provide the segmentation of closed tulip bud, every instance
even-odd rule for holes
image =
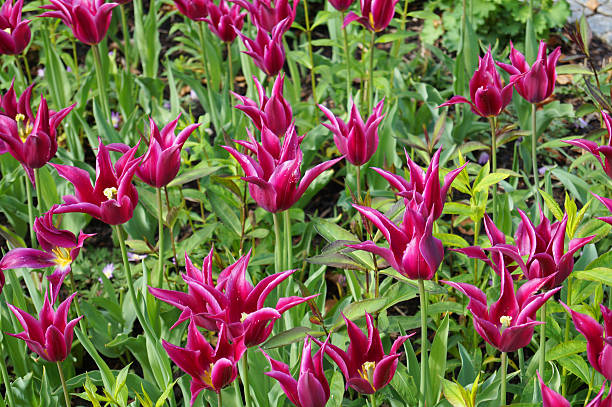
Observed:
[[[546,45],[545,41],[540,41],[539,50],[537,58],[533,65],[529,67],[523,54],[516,50],[513,46],[512,41],[510,44],[511,48],[510,59],[513,64],[496,63],[502,68],[511,75],[511,80],[514,84],[516,90],[524,99],[531,103],[539,103],[551,96],[554,90],[556,79],[556,65],[561,53],[560,47],[557,47],[551,54],[547,56]]]
[[[479,65],[472,78],[469,83],[470,96],[471,100],[461,96],[454,96],[448,101],[439,106],[440,107],[463,103],[469,104],[473,113],[483,117],[494,117],[499,115],[511,101],[513,84],[512,79],[509,84],[504,87],[502,85],[501,78],[495,67],[495,63],[492,57],[490,47],[484,58],[479,58]]]
[[[287,24],[282,26],[283,33],[289,29],[295,19],[296,14],[296,10],[299,0],[294,0],[293,7],[290,6],[288,0],[274,0],[274,4],[271,0],[253,0],[252,3],[245,0],[232,0],[237,4],[248,11],[254,25],[270,33],[272,33],[276,26],[284,20],[287,20]]]
[[[329,2],[333,7],[339,11],[343,12],[349,9],[352,4],[353,4],[355,0],[329,0]]]
[[[174,2],[179,12],[188,18],[194,21],[204,21],[205,18],[208,17],[208,8],[210,4],[210,0],[175,0]]]
[[[246,12],[240,13],[240,6],[234,5],[230,8],[225,0],[220,0],[218,7],[211,1],[208,6],[209,17],[205,19],[211,31],[221,39],[225,43],[232,43],[238,34],[236,32],[242,29]]]
[[[104,0],[50,0],[50,5],[40,6],[44,9],[51,10],[39,15],[42,17],[60,18],[73,32],[75,38],[84,43],[90,45],[96,45],[106,36],[112,17],[112,9],[118,5],[118,3],[105,3]]]
[[[0,11],[0,54],[13,55],[21,54],[29,44],[31,39],[31,31],[28,24],[31,20],[22,20],[21,17],[23,4],[23,0],[17,0],[15,4],[10,0],[5,0]]]
[[[352,22],[355,21],[361,24],[370,31],[379,32],[387,28],[393,17],[395,12],[395,7],[399,0],[361,0],[361,15],[358,15],[351,11],[346,17],[344,21],[344,27],[345,27]]]
[[[282,36],[291,24],[290,20],[286,18],[273,27],[269,35],[261,26],[257,26],[257,35],[254,40],[237,31],[237,34],[241,37],[246,49],[244,53],[252,57],[255,64],[258,67],[269,76],[276,76],[281,70],[285,61],[285,52],[282,40]]]

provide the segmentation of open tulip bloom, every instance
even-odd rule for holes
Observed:
[[[288,129],[283,139],[282,143],[271,131],[264,127],[261,132],[262,142],[258,142],[252,133],[248,132],[250,141],[234,140],[239,144],[255,155],[256,159],[247,154],[240,153],[232,147],[223,146],[240,164],[246,176],[241,179],[249,183],[249,190],[253,199],[264,209],[273,213],[281,212],[292,207],[304,193],[310,184],[322,173],[339,161],[342,157],[323,162],[307,170],[302,178],[300,168],[303,157],[300,144],[304,137],[298,137],[293,123]]]
[[[109,149],[100,140],[98,152],[96,159],[96,177],[93,187],[88,172],[82,169],[66,165],[50,164],[57,170],[60,175],[74,185],[76,195],[68,195],[63,197],[65,204],[60,205],[54,213],[69,213],[74,212],[85,213],[110,225],[117,225],[125,223],[132,218],[134,208],[138,202],[138,192],[132,183],[132,179],[143,157],[134,158],[138,145],[130,149],[117,160],[113,167],[110,157]]]
[[[542,407],[571,407],[571,403],[560,394],[546,386],[538,372],[537,371],[538,380],[539,378],[542,397]],[[606,384],[604,383],[600,391],[594,399],[585,406],[588,407],[612,407],[612,391],[604,400],[604,393],[606,389]]]
[[[240,340],[249,348],[263,343],[271,333],[275,322],[285,311],[314,297],[280,297],[275,307],[264,307],[266,298],[279,284],[290,276],[296,270],[291,270],[267,276],[254,287],[246,279],[246,271],[250,257],[250,252],[222,271],[218,277],[216,287],[212,283],[211,259],[212,249],[204,263],[202,272],[198,272],[189,261],[187,269],[189,273],[182,275],[190,290],[186,293],[149,287],[149,291],[157,298],[183,310],[177,324],[189,319],[208,330],[219,330],[222,325],[226,327],[230,338],[234,341]]]
[[[330,397],[330,388],[323,369],[323,361],[327,342],[325,342],[313,357],[311,353],[311,339],[306,337],[303,347],[298,381],[291,375],[288,364],[272,359],[267,353],[262,350],[262,352],[268,360],[271,366],[271,371],[263,373],[266,375],[273,378],[278,381],[282,389],[287,396],[291,403],[298,407],[325,407]]]
[[[282,40],[284,33],[288,30],[291,25],[291,19],[285,18],[276,24],[269,33],[262,26],[257,26],[257,34],[255,39],[251,39],[239,31],[236,32],[241,38],[246,49],[245,54],[252,57],[254,64],[264,72],[267,76],[276,76],[281,70],[285,61],[285,50]]]
[[[14,5],[12,0],[5,0],[0,11],[0,54],[11,55],[21,54],[29,44],[31,39],[31,31],[28,24],[31,20],[22,20],[21,15],[22,17],[23,0],[17,0]]]
[[[24,332],[17,334],[8,333],[10,335],[25,341],[29,349],[44,359],[50,362],[60,362],[66,359],[71,350],[74,328],[82,316],[67,322],[68,312],[72,301],[76,294],[72,294],[58,306],[57,311],[53,310],[53,305],[49,300],[47,293],[45,293],[45,300],[43,306],[40,311],[38,320],[34,317],[26,312],[10,304],[8,306],[24,329]]]
[[[218,7],[212,0],[208,5],[208,17],[203,20],[207,22],[210,30],[222,41],[226,43],[230,43],[233,42],[237,35],[236,31],[240,31],[242,29],[246,12],[240,12],[241,8],[236,4],[231,7],[230,8],[226,0],[220,0]]]
[[[283,33],[287,31],[293,23],[296,15],[296,9],[300,0],[294,0],[293,7],[291,7],[288,0],[275,0],[273,5],[271,0],[253,0],[253,2],[249,2],[245,0],[233,0],[233,2],[239,5],[246,10],[247,10],[254,25],[270,33],[274,31],[276,26],[284,20],[287,20],[288,23],[282,26]]]
[[[501,352],[513,352],[528,345],[533,335],[535,327],[543,323],[535,320],[537,310],[552,296],[562,288],[556,288],[543,294],[534,294],[545,286],[552,277],[530,280],[523,284],[519,289],[515,291],[513,281],[508,270],[504,266],[502,257],[501,261],[501,290],[499,299],[488,307],[485,293],[471,284],[446,281],[441,280],[441,282],[449,285],[460,291],[470,299],[467,309],[472,312],[474,328],[483,339]]]
[[[371,315],[366,312],[367,337],[358,326],[343,315],[346,325],[349,338],[349,345],[346,351],[328,342],[325,346],[325,352],[339,367],[346,379],[346,388],[351,387],[358,392],[364,394],[372,394],[386,386],[392,379],[396,371],[400,354],[398,350],[410,336],[399,336],[392,345],[389,354],[385,354],[378,329],[374,325]]]
[[[355,21],[362,25],[367,29],[374,32],[380,32],[387,28],[393,17],[395,12],[395,7],[399,0],[360,0],[361,12],[361,16],[351,11],[345,18],[343,26],[345,27],[352,22]]]
[[[605,173],[612,179],[612,117],[607,112],[603,111],[601,112],[608,134],[608,144],[600,146],[595,142],[587,139],[581,139],[565,140],[564,142],[583,149],[591,153],[599,162]],[[601,159],[603,154],[603,160]]]

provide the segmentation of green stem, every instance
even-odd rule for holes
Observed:
[[[24,62],[25,69],[25,73],[26,73],[28,79],[28,83],[31,83],[32,81],[31,74],[28,61],[26,57],[26,53],[24,52],[21,56]]]
[[[368,92],[368,107],[367,111],[370,112],[373,106],[373,97],[374,91],[373,72],[374,60],[375,38],[375,32],[372,30],[371,35],[369,53],[370,53],[369,58],[369,69]]]
[[[316,82],[314,66],[314,62],[312,44],[312,36],[309,18],[308,9],[308,4],[307,0],[303,0],[304,12],[305,18],[305,22],[308,45],[308,50],[311,68],[311,84],[313,100],[315,106],[317,102],[316,89]]]
[[[172,225],[168,225],[171,244],[173,252],[174,263],[174,267],[175,271],[178,275],[179,272],[178,267],[178,262],[176,246]],[[164,191],[166,202],[166,207],[170,209],[170,204],[168,191],[168,187],[164,185]]]
[[[531,149],[532,169],[533,173],[534,187],[534,196],[535,202],[538,208],[540,205],[540,197],[538,189],[539,185],[539,175],[538,170],[536,149],[537,139],[536,114],[536,104],[532,104],[532,116],[531,120],[532,126]]]
[[[124,5],[122,3],[119,7],[120,11],[121,22],[124,44],[124,50],[125,66],[128,73],[130,72],[129,51],[130,40],[129,33]]]
[[[489,118],[491,130],[491,163],[492,173],[495,173],[497,170],[497,143],[496,136],[497,122],[495,117],[491,117]],[[493,185],[492,204],[493,202],[493,219],[495,223],[497,220],[497,209],[496,198],[497,194],[496,185]]]
[[[520,376],[521,383],[524,383],[526,379],[525,375],[524,354],[524,348],[519,348],[518,351],[519,362]]]
[[[215,128],[215,131],[220,132],[219,123],[217,116],[217,112],[213,103],[212,95],[211,90],[211,78],[209,74],[208,65],[208,60],[206,44],[204,40],[204,26],[205,22],[201,21],[198,24],[199,29],[198,34],[199,34],[200,46],[202,53],[202,64],[204,72],[207,82],[207,97],[212,121]]]
[[[26,173],[25,178],[25,186],[27,198],[28,210],[29,227],[30,239],[31,240],[30,245],[34,249],[36,245],[36,238],[34,228],[34,211],[33,207],[32,188],[31,183],[29,178]]]
[[[347,31],[345,26],[342,29],[343,34],[344,48],[345,55],[346,71],[346,89],[347,105],[352,96],[351,91],[351,83],[350,62],[350,58],[348,40],[348,36]],[[342,13],[342,24],[343,24],[346,14],[345,10]]]
[[[357,195],[357,202],[359,205],[362,201],[361,200],[361,167],[362,166],[358,165],[356,167],[356,175]]]
[[[106,96],[107,95],[104,77],[102,67],[101,54],[100,56],[99,44],[97,45],[92,45],[91,47],[93,52],[95,65],[97,82],[98,88],[98,98],[100,103],[100,107],[102,108],[105,120],[110,124],[110,117],[111,117]]]
[[[14,399],[13,392],[9,377],[8,372],[6,365],[4,349],[0,347],[0,367],[4,384],[6,390],[6,394],[8,397],[10,407],[11,406],[16,406]]]
[[[479,219],[475,221],[474,226],[474,246],[478,246],[478,243],[480,231],[480,219]],[[474,259],[473,276],[473,278],[474,286],[478,287],[479,286],[478,281],[478,259]]]
[[[420,390],[419,407],[423,407],[426,405],[427,383],[427,371],[428,373],[427,364],[428,360],[427,353],[428,342],[427,335],[427,292],[425,291],[424,282],[421,278],[418,281],[420,305],[421,325],[421,353],[420,376]]]
[[[568,343],[569,339],[570,330],[571,314],[567,313],[566,315],[564,331],[564,343]],[[566,303],[568,307],[572,306],[571,300],[572,286],[572,275],[570,274],[567,279],[567,296]],[[563,366],[562,373],[562,390],[561,394],[565,397],[567,390],[568,380],[567,373],[567,369]]]
[[[228,93],[234,89],[234,81],[232,57],[231,43],[227,41],[226,46],[227,51],[228,71]],[[234,127],[235,121],[235,110],[231,104],[231,95],[228,95],[228,99],[230,102],[230,106],[231,118],[232,128]]]
[[[283,212],[284,220],[284,228],[285,250],[285,262],[284,269],[288,270],[292,269],[293,258],[292,253],[292,245],[291,222],[289,208]]]
[[[590,380],[588,386],[588,390],[587,395],[584,402],[584,406],[586,406],[590,398],[590,394],[592,393],[594,380],[595,374],[595,369],[591,369],[591,375]]]
[[[218,407],[222,407],[222,393],[221,389],[220,389],[217,394],[217,399]]]
[[[19,55],[14,55],[14,59],[17,67],[18,75],[16,76],[20,76],[24,83],[26,83],[26,76],[19,60]]]
[[[64,396],[65,397],[66,407],[71,407],[70,396],[68,392],[64,375],[62,369],[61,364],[58,360],[57,365],[62,385]]]
[[[158,265],[157,269],[158,273],[157,287],[162,288],[164,271],[163,265],[164,259],[163,255],[164,235],[163,207],[161,192],[161,188],[156,188],[157,195],[158,215]]]
[[[540,334],[539,357],[539,369],[540,375],[544,376],[545,365],[546,359],[546,325],[547,309],[547,305],[545,302],[541,308],[541,321],[544,322],[540,327]]]
[[[377,393],[372,393],[374,394],[370,394],[369,399],[370,397],[370,403],[371,407],[377,407],[376,394]]]
[[[501,381],[500,402],[500,406],[505,406],[506,404],[506,391],[507,363],[507,353],[502,351],[501,356],[501,364],[500,369]]]
[[[251,402],[249,385],[248,370],[248,365],[247,358],[248,350],[244,352],[244,353],[240,362],[242,366],[241,372],[240,376],[243,384],[245,397],[245,407],[251,407]]]
[[[272,213],[274,225],[275,237],[275,248],[274,252],[275,258],[275,272],[278,273],[282,271],[283,265],[283,248],[281,240],[280,221],[278,213]]]
[[[127,255],[127,250],[120,225],[114,225],[113,227],[120,245],[120,247],[124,268],[126,274],[128,286],[128,291],[132,301],[133,302],[137,317],[144,330],[146,335],[148,335],[150,340],[154,341],[158,339],[150,326],[148,321],[143,314],[135,292],[133,278]]]
[[[37,204],[38,216],[42,216],[45,211],[43,204],[41,189],[40,184],[40,175],[39,173],[40,169],[34,169],[35,184],[36,192]]]

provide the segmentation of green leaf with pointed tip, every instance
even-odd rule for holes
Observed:
[[[265,349],[271,349],[289,345],[293,343],[298,342],[304,339],[307,335],[316,336],[320,336],[324,335],[324,332],[314,330],[311,328],[302,326],[298,326],[282,332],[270,338],[262,347]]]

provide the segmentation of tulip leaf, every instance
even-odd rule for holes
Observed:
[[[569,64],[565,65],[561,65],[556,67],[556,71],[557,75],[573,75],[577,74],[586,75],[593,75],[593,72],[589,69],[580,65]]]
[[[539,189],[541,195],[547,208],[550,210],[557,221],[561,222],[564,216],[563,212],[558,204],[550,194],[543,190]]]
[[[210,167],[203,163],[184,172],[178,176],[168,184],[168,187],[179,186],[183,185],[190,182],[203,178],[218,171],[223,166],[216,166]]]
[[[464,239],[460,236],[454,234],[442,233],[434,233],[434,237],[442,241],[442,242],[445,247],[448,246],[463,248],[468,247],[469,243]]]
[[[395,278],[398,280],[410,285],[414,287],[418,287],[416,280],[412,280],[406,277],[395,270],[391,268],[386,268],[388,269],[380,270],[380,273],[386,274]],[[431,294],[436,294],[434,295],[443,294],[447,294],[447,290],[431,281],[427,280],[424,281],[425,289]]]
[[[582,280],[592,281],[607,285],[612,287],[612,268],[604,267],[597,267],[592,269],[574,272],[573,275],[576,278]]]
[[[507,178],[508,178],[509,174],[501,173],[497,172],[488,174],[478,181],[478,182],[474,187],[474,193],[481,191],[486,190],[489,186],[494,185]]]
[[[441,389],[441,383],[440,378],[443,378],[445,374],[447,361],[449,322],[449,314],[447,313],[439,327],[434,338],[429,356],[429,373],[430,383],[428,400],[433,402],[429,405],[433,405],[435,400],[437,400]]]
[[[332,376],[330,383],[330,396],[329,400],[326,405],[328,407],[341,407],[344,395],[345,389],[344,381],[342,373],[339,370],[335,369]]]
[[[442,378],[442,390],[447,401],[454,407],[469,407],[469,405],[465,398],[466,390],[459,384]]]
[[[311,221],[314,223],[315,230],[326,240],[331,243],[340,240],[358,242],[359,240],[355,235],[334,223],[333,223],[328,220],[320,218],[315,218]],[[363,251],[354,251],[347,255],[354,257],[360,262],[366,265],[369,269],[373,269],[374,267],[371,254]]]
[[[562,367],[566,368],[570,372],[576,376],[580,379],[585,383],[589,383],[590,371],[589,367],[586,362],[584,358],[578,355],[571,355],[558,359],[558,360]]]
[[[586,342],[582,341],[574,340],[560,343],[552,348],[546,352],[546,361],[552,361],[575,354],[585,352],[586,350]]]
[[[323,254],[307,258],[306,261],[312,264],[319,264],[342,269],[359,270],[364,271],[367,269],[352,259],[352,258],[347,255],[340,253],[323,253]]]
[[[388,302],[388,299],[380,297],[378,298],[373,298],[351,303],[346,307],[344,308],[343,313],[346,318],[350,320],[354,320],[365,317],[365,312],[372,314],[380,311],[385,308]],[[345,320],[339,315],[330,330],[336,331],[339,327],[344,326]]]
[[[160,396],[156,402],[154,407],[162,407],[165,403],[168,398],[174,387],[174,386],[179,379],[176,379],[176,380],[168,384],[164,391]],[[144,393],[144,387],[142,390],[143,390]]]
[[[316,336],[321,336],[325,334],[323,332],[314,330],[308,327],[298,326],[285,331],[279,333],[270,338],[262,347],[265,349],[271,349],[289,345],[293,343],[298,342],[304,339],[307,335]]]

